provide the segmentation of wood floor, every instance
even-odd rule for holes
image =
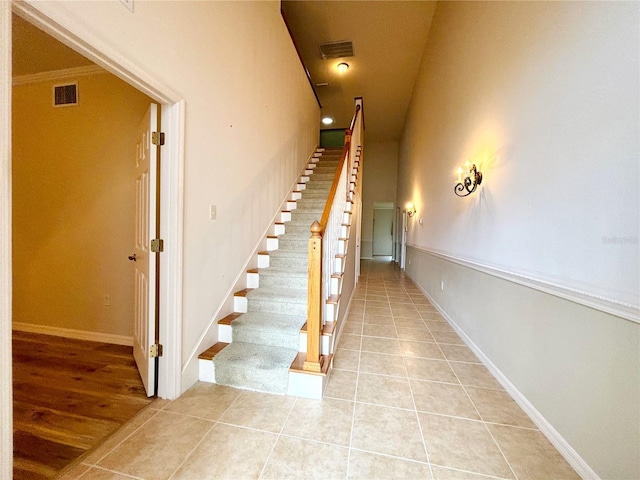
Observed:
[[[13,331],[14,480],[52,478],[68,464],[102,441],[152,401],[145,393],[129,347]]]

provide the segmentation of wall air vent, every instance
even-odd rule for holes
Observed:
[[[337,58],[350,57],[354,55],[353,45],[351,41],[339,41],[335,42],[330,42],[319,45],[320,53],[323,60]]]
[[[72,106],[78,104],[78,94],[77,87],[78,85],[76,81],[75,83],[71,83],[62,85],[54,85],[54,107],[67,106]]]

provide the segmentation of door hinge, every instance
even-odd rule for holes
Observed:
[[[163,346],[160,344],[152,344],[150,348],[150,358],[162,357],[163,355]]]
[[[152,144],[155,145],[161,146],[165,144],[165,133],[163,132],[152,132]]]
[[[159,253],[164,251],[164,241],[161,239],[152,239],[150,243],[150,246],[151,252],[155,253]]]

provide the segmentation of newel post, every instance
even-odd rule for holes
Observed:
[[[322,238],[321,234],[322,228],[318,221],[314,221],[310,228],[311,232],[311,236],[308,243],[308,303],[307,326],[307,355],[303,367],[306,371],[321,372],[320,355],[320,338],[322,326],[321,316],[322,312],[321,305],[322,289],[321,285],[322,279]]]

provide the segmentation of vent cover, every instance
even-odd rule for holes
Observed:
[[[54,106],[68,106],[77,105],[78,101],[77,82],[72,84],[58,85],[54,86]]]
[[[321,56],[323,60],[346,57],[350,57],[354,55],[353,45],[351,41],[338,41],[336,42],[332,42],[321,44],[319,47]]]

